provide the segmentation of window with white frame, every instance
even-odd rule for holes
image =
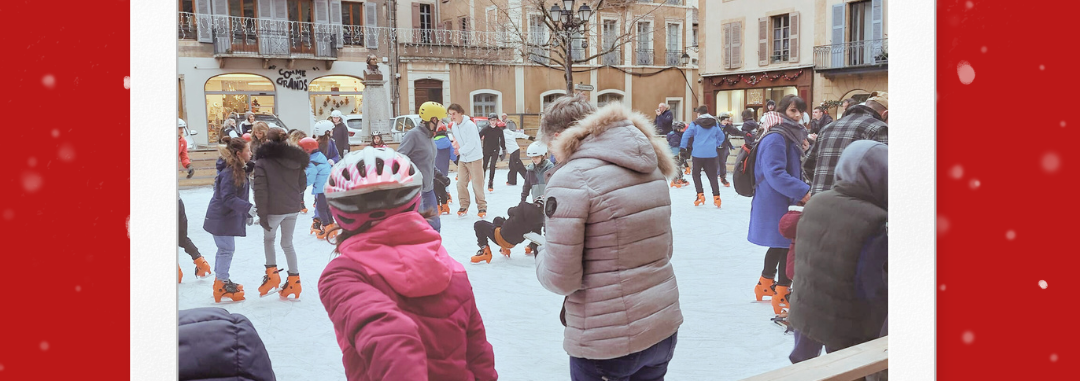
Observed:
[[[598,96],[597,101],[597,107],[603,107],[608,104],[614,102],[621,103],[624,98],[622,94],[614,93],[605,93],[607,94],[602,94]]]
[[[473,95],[472,101],[473,111],[472,115],[477,116],[483,116],[485,117],[490,114],[497,112],[498,95],[491,93],[480,93]]]
[[[529,60],[543,64],[548,64],[549,53],[545,48],[547,44],[547,26],[542,15],[531,15],[529,18],[529,44],[533,46],[530,49]]]
[[[789,60],[790,50],[790,20],[787,14],[776,16],[771,17],[772,25],[772,34],[771,38],[772,52],[770,59],[771,63],[785,62]]]
[[[636,30],[636,34],[635,65],[653,65],[652,34],[651,22],[642,21],[637,23]]]
[[[668,23],[666,31],[666,42],[665,65],[670,66],[681,66],[680,62],[683,51],[681,45],[681,24],[673,23]]]
[[[616,43],[619,33],[617,25],[617,20],[603,20],[602,26],[603,50],[610,50]],[[616,48],[603,56],[603,65],[617,65],[621,64],[621,49]]]

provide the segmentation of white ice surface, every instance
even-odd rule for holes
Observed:
[[[677,279],[684,322],[679,331],[677,347],[668,371],[668,380],[737,380],[789,365],[788,357],[794,338],[769,320],[773,315],[769,302],[754,302],[753,288],[760,273],[766,249],[746,242],[751,199],[737,195],[733,188],[720,187],[723,209],[711,205],[694,207],[695,191],[691,188],[671,189],[674,242],[673,264]],[[231,279],[245,286],[247,301],[215,304],[212,297],[213,277],[196,279],[190,257],[179,248],[177,258],[184,271],[183,283],[178,285],[179,309],[218,306],[249,317],[266,345],[278,380],[345,380],[341,355],[332,326],[319,299],[317,288],[318,277],[331,257],[332,246],[308,234],[313,210],[312,195],[306,195],[309,213],[299,215],[294,238],[303,288],[301,299],[283,301],[274,294],[260,299],[257,289],[265,272],[262,231],[258,225],[248,227],[248,237],[236,239],[236,249],[230,270]],[[469,259],[478,249],[472,227],[477,218],[475,201],[466,217],[441,216],[443,244],[452,257],[465,264],[495,355],[496,368],[502,380],[569,380],[569,360],[562,347],[563,329],[558,318],[563,298],[542,288],[536,279],[533,257],[524,255],[524,246],[515,247],[509,259],[497,254],[490,264],[471,265]],[[213,267],[216,249],[211,235],[202,229],[202,221],[213,190],[210,186],[180,191],[189,218],[189,235]],[[496,172],[495,193],[488,193],[488,220],[501,216],[520,199],[520,186],[505,186],[506,170]],[[456,184],[451,184],[452,212],[458,210]],[[278,267],[287,267],[279,245],[276,249]]]

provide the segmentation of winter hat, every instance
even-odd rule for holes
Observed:
[[[876,91],[871,93],[867,101],[873,101],[879,104],[888,109],[888,96],[887,92],[880,91]]]

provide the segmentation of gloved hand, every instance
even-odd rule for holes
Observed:
[[[499,156],[499,161],[506,161],[507,159],[507,155],[505,151],[503,151]]]
[[[689,158],[689,153],[686,148],[682,148],[681,150],[680,148],[680,158],[683,160],[688,160]]]
[[[193,177],[195,171],[194,168],[193,168],[189,166],[187,169],[187,174],[186,178],[190,179],[191,178]]]
[[[250,218],[255,218],[259,216],[255,205],[252,205],[248,212]]]

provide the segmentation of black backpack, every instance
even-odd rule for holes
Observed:
[[[753,197],[755,193],[756,183],[756,179],[754,174],[757,152],[757,147],[764,137],[778,131],[770,131],[760,136],[750,148],[746,143],[742,145],[736,159],[732,181],[737,194],[747,197]],[[787,140],[785,137],[785,148],[787,144]]]

